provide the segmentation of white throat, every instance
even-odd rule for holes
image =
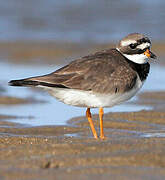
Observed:
[[[121,52],[120,51],[118,48],[116,48],[119,52],[123,54],[123,56],[124,56],[131,61],[136,63],[139,64],[143,64],[147,63],[148,58],[145,54],[141,53],[143,54],[134,54],[132,55],[124,54]]]
[[[134,62],[139,64],[143,64],[147,63],[148,57],[146,55],[142,54],[135,54],[133,55],[123,54],[126,58]]]

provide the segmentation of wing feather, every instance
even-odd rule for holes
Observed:
[[[31,80],[49,83],[50,84],[57,85],[63,87],[81,90],[87,91],[91,91],[101,93],[122,93],[130,89],[132,89],[136,82],[137,78],[137,74],[129,65],[124,59],[120,61],[120,58],[116,58],[115,54],[108,52],[104,51],[88,56],[86,56],[80,59],[76,60],[52,73],[44,76],[35,77],[29,79]],[[123,58],[125,57],[120,56]]]

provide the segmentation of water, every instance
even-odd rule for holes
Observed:
[[[140,137],[149,138],[156,138],[154,137],[159,138],[165,138],[165,132],[161,132],[160,129],[158,133],[157,131],[155,132],[142,133],[140,136]]]
[[[83,42],[84,41],[93,41],[98,43],[103,42],[108,42],[119,39],[127,34],[131,32],[141,32],[147,34],[155,40],[164,40],[165,28],[165,22],[164,24],[165,15],[164,11],[165,7],[165,1],[161,0],[151,1],[136,0],[132,1],[130,0],[122,1],[110,0],[112,1],[102,0],[101,1],[95,0],[91,1],[85,0],[72,0],[68,1],[60,0],[34,0],[36,1],[28,0],[1,0],[0,7],[0,40],[6,41],[25,40],[50,40]]]
[[[66,124],[66,121],[73,117],[85,115],[85,108],[81,108],[69,106],[62,103],[56,100],[45,92],[35,91],[31,88],[17,87],[13,87],[7,86],[7,82],[12,79],[17,79],[32,76],[44,74],[51,72],[60,67],[55,66],[37,66],[27,65],[29,66],[19,65],[15,65],[7,63],[0,63],[0,69],[1,83],[6,89],[6,95],[14,96],[24,98],[30,98],[32,97],[36,99],[46,101],[46,103],[26,104],[23,105],[1,106],[0,110],[0,114],[11,115],[17,116],[28,117],[24,118],[12,119],[11,121],[20,123],[34,126],[47,125],[62,125]],[[159,66],[153,65],[151,68],[151,72],[149,77],[146,83],[144,84],[143,91],[152,90],[152,91],[157,90],[163,90],[164,87],[162,86],[163,80],[159,77],[164,77],[165,73],[164,69]],[[105,113],[109,112],[138,111],[144,109],[150,109],[153,107],[137,105],[133,105],[128,103],[124,103],[124,104],[110,108],[105,108]],[[98,109],[93,109],[91,113],[98,113]],[[134,97],[131,101],[135,101],[138,97]],[[32,116],[33,118],[27,118]]]

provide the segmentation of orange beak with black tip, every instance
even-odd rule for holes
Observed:
[[[155,58],[157,58],[155,54],[153,53],[148,49],[143,53],[149,58],[157,59]]]

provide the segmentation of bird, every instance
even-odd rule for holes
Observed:
[[[26,86],[37,87],[42,88],[50,93],[54,97],[58,100],[66,104],[74,106],[82,107],[86,107],[86,116],[89,122],[94,139],[95,138],[105,139],[104,131],[103,127],[103,123],[104,107],[111,107],[122,103],[128,100],[136,94],[138,90],[142,87],[149,73],[150,67],[149,60],[150,58],[157,59],[156,55],[151,51],[151,42],[149,38],[143,34],[139,33],[131,33],[126,36],[117,43],[116,47],[110,49],[102,50],[74,60],[68,64],[57,70],[48,74],[39,76],[32,77],[16,80],[11,80],[8,85],[15,86]],[[99,108],[100,131],[100,135],[98,136],[93,122],[92,117],[90,110],[92,108]]]

